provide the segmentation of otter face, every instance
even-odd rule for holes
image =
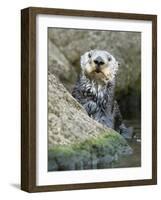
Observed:
[[[105,82],[109,81],[107,80],[112,80],[115,76],[118,69],[118,63],[112,55],[106,51],[100,50],[92,50],[88,52],[81,56],[81,68],[85,75],[92,79],[99,80]]]

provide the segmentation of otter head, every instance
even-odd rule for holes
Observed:
[[[93,79],[100,82],[106,83],[109,81],[113,80],[115,76],[118,69],[118,63],[112,55],[106,51],[102,50],[92,50],[87,52],[81,56],[81,66],[83,74],[87,76],[88,78]]]

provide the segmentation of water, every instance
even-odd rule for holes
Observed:
[[[134,120],[125,120],[125,124],[134,128],[134,135],[133,139],[129,140],[128,139],[128,144],[132,147],[133,151],[133,153],[132,155],[124,156],[120,157],[113,165],[112,167],[116,168],[129,167],[140,167],[141,165],[141,121],[137,119],[132,119]]]

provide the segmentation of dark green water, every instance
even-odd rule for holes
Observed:
[[[141,165],[141,121],[136,119],[132,119],[134,120],[125,120],[125,124],[134,128],[134,135],[133,139],[129,140],[128,139],[128,144],[132,147],[133,151],[133,153],[132,155],[124,156],[120,157],[113,165],[112,167],[116,168],[129,167],[140,167]]]

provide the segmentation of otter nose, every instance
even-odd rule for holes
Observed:
[[[98,57],[94,59],[94,63],[98,65],[103,65],[104,64],[104,60],[99,56]]]

